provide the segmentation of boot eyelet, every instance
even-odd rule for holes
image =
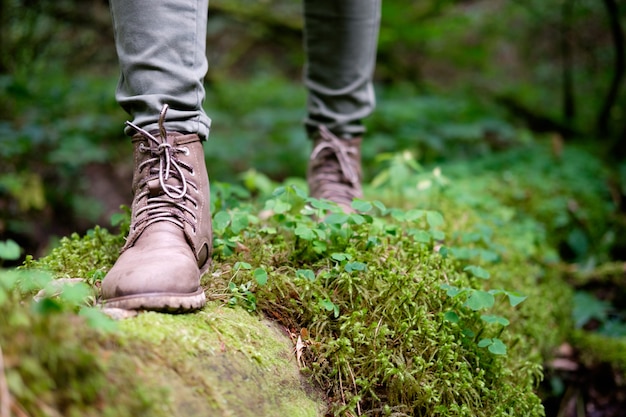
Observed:
[[[184,146],[186,147],[182,147],[181,149],[183,152],[185,156],[189,156],[190,155],[190,151],[188,147]]]
[[[195,170],[191,169],[190,171],[190,175],[191,177],[195,177]]]

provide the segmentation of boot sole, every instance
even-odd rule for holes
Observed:
[[[187,312],[200,309],[206,304],[206,297],[203,289],[201,286],[196,292],[187,294],[173,293],[147,293],[113,298],[102,301],[101,305],[105,308],[117,308],[127,310],[143,310],[174,313],[178,313]]]

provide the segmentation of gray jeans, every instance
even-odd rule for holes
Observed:
[[[159,113],[163,104],[169,104],[166,127],[170,131],[197,133],[203,138],[208,138],[211,122],[202,105],[205,97],[203,82],[208,66],[206,55],[206,32],[208,0],[110,0],[114,25],[116,45],[121,71],[116,97],[121,106],[132,116],[133,123],[149,131],[156,129]],[[361,120],[373,111],[375,100],[372,83],[380,18],[380,0],[304,0],[306,66],[304,73],[304,82],[309,92],[305,124],[310,131],[322,123],[339,136],[361,135],[364,130]]]

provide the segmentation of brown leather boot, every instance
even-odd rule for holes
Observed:
[[[360,152],[361,138],[341,139],[332,134],[325,126],[321,126],[318,133],[314,138],[314,144],[308,167],[307,178],[310,194],[314,198],[330,200],[338,204],[344,212],[349,213],[354,211],[351,206],[353,199],[362,198],[361,175],[361,156]]]
[[[212,246],[211,218],[209,204],[209,183],[201,140],[197,135],[166,132],[163,126],[167,106],[163,107],[159,121],[160,131],[150,133],[126,122],[139,132],[132,139],[134,146],[134,163],[132,216],[129,235],[118,259],[102,282],[102,298],[105,307],[177,312],[200,309],[206,302],[204,291],[200,284],[200,278],[210,265]]]

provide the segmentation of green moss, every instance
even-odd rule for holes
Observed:
[[[278,415],[318,416],[324,407],[319,395],[300,377],[291,349],[289,339],[277,332],[272,325],[240,309],[225,308],[218,303],[211,303],[200,312],[190,315],[169,315],[146,313],[119,323],[119,331],[104,334],[89,327],[84,320],[70,312],[48,311],[42,314],[32,311],[36,304],[20,305],[14,291],[2,305],[0,340],[7,366],[7,376],[12,394],[21,407],[34,416],[48,415],[47,409],[56,410],[64,415],[159,416],[217,416]]]
[[[37,269],[49,271],[58,277],[74,277],[88,279],[92,282],[96,279],[102,277],[105,270],[109,268],[119,255],[119,251],[124,242],[123,234],[112,234],[106,229],[97,226],[82,236],[75,233],[68,237],[62,238],[57,247],[53,249],[49,255],[39,259],[35,259],[31,256],[27,257],[23,267],[27,269]]]
[[[218,303],[210,303],[206,308],[194,314],[184,315],[166,315],[154,313],[146,313],[120,323],[120,331],[109,351],[112,356],[126,358],[132,362],[134,380],[165,392],[159,403],[166,415],[181,416],[200,416],[209,414],[217,416],[280,415],[298,409],[298,416],[315,416],[321,412],[321,404],[314,394],[307,394],[307,388],[300,376],[290,351],[289,342],[257,318],[240,309],[225,308]]]
[[[37,303],[17,289],[15,277],[24,284],[31,280],[39,280],[32,272],[25,272],[17,276],[5,271],[0,271],[0,338],[9,389],[17,407],[21,408],[30,416],[46,416],[59,414],[70,416],[124,416],[151,415],[159,396],[131,383],[115,362],[104,360],[101,346],[107,338],[103,333],[88,326],[84,319],[56,300],[50,299]]]
[[[430,187],[415,187],[415,183],[426,184],[424,175],[409,178],[399,196],[380,192],[391,201],[402,202],[405,210],[385,208],[382,203],[357,203],[360,213],[319,215],[327,206],[290,185],[280,188],[266,201],[263,219],[256,215],[261,209],[249,202],[239,204],[233,194],[217,193],[212,203],[223,209],[215,214],[215,252],[213,270],[202,280],[214,302],[198,313],[181,316],[147,313],[120,323],[118,333],[97,337],[97,345],[85,344],[97,368],[94,381],[102,376],[116,387],[123,410],[145,407],[144,415],[318,415],[324,411],[299,374],[293,358],[293,343],[256,315],[243,311],[258,309],[301,338],[298,352],[308,379],[328,393],[329,412],[338,416],[355,414],[433,416],[542,416],[544,411],[535,390],[542,377],[542,363],[571,333],[571,289],[560,274],[558,247],[566,243],[572,251],[583,249],[569,233],[606,215],[608,207],[602,193],[578,192],[578,172],[596,172],[596,164],[581,166],[587,160],[574,152],[569,160],[554,163],[548,155],[522,159],[514,152],[452,169],[449,183],[434,177]],[[72,236],[46,258],[28,261],[27,266],[49,269],[59,276],[84,276],[93,284],[111,264],[122,237],[97,228],[85,237]],[[617,346],[602,350],[601,359],[622,363]],[[581,230],[590,242],[598,239],[601,231],[588,227]],[[598,341],[581,336],[577,343],[586,352]],[[124,386],[130,386],[137,403],[128,402]],[[600,189],[599,182],[586,177],[585,187]],[[267,284],[254,275],[259,269],[268,276]],[[481,298],[478,304],[470,301],[475,294]],[[568,202],[576,198],[575,213]],[[547,187],[544,175],[556,188]],[[496,339],[498,348],[489,350]],[[529,168],[539,175],[527,175]]]

